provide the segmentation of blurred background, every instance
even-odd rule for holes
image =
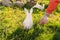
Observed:
[[[49,0],[43,0],[43,2],[45,5],[45,9],[41,11],[40,9],[34,8],[34,10],[32,14],[33,18],[33,20],[34,24],[32,28],[28,30],[29,29],[24,29],[23,22],[26,16],[25,11],[24,13],[24,8],[25,7],[28,8],[29,10],[31,8],[30,5],[29,6],[26,2],[26,0],[21,0],[23,1],[25,6],[24,6],[24,7],[20,7],[21,6],[16,5],[18,6],[14,5],[10,6],[12,7],[2,6],[4,5],[0,4],[0,40],[60,40],[60,3],[55,10],[53,12],[48,19],[49,19],[49,20],[48,24],[43,25],[39,25],[38,23],[41,17],[43,16],[46,9],[49,3]],[[36,4],[38,2],[40,5],[42,3],[41,0],[35,0]],[[14,2],[17,0],[12,0]],[[1,3],[1,0],[0,1]],[[25,5],[25,4],[26,4],[27,5]]]

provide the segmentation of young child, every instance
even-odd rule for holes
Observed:
[[[54,11],[55,10],[57,6],[60,2],[60,0],[50,0],[50,2],[46,10],[44,15],[39,22],[39,24],[46,24],[48,21],[47,16],[51,14],[53,10]]]

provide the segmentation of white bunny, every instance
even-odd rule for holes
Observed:
[[[33,6],[33,8],[37,8],[43,10],[45,5],[46,4],[40,5],[37,3],[37,4]]]
[[[30,12],[27,12],[29,11],[25,8],[24,7],[25,14],[26,12],[26,17],[23,23],[24,27],[24,29],[29,29],[33,26],[33,22],[32,17],[33,8],[30,9]]]

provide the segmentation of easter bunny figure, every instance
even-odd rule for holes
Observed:
[[[33,8],[37,8],[43,10],[45,5],[46,4],[40,5],[37,3],[37,4],[33,6]]]
[[[25,14],[26,12],[26,17],[23,23],[24,27],[24,29],[29,29],[33,26],[33,22],[32,17],[33,8],[30,9],[30,12],[27,12],[29,11],[25,8],[24,7]]]

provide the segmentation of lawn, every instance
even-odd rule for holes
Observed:
[[[0,5],[0,40],[60,40],[60,3],[58,6],[56,9],[57,10],[54,10],[52,14],[48,17],[48,21],[49,20],[47,24],[43,25],[39,25],[38,23],[41,18],[44,14],[45,10],[48,5],[49,1],[48,0],[44,0],[45,4],[45,9],[43,10],[42,11],[36,8],[34,8],[34,10],[32,14],[33,22],[34,24],[31,29],[24,29],[23,22],[26,16],[26,15],[23,9],[24,9],[24,8],[16,6],[14,7],[15,6],[9,7],[7,7]],[[46,2],[47,2],[47,3],[46,4]]]

